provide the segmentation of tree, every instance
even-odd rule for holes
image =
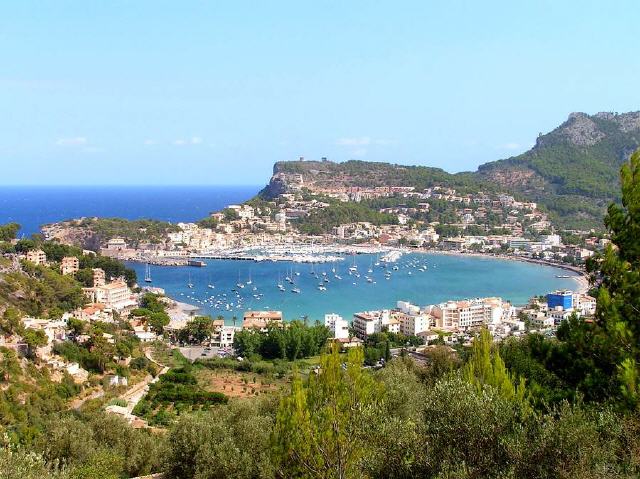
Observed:
[[[192,320],[188,321],[184,328],[179,332],[179,339],[185,343],[200,344],[209,339],[213,333],[213,320],[208,316],[197,316]]]
[[[363,351],[359,347],[349,350],[345,369],[338,351],[338,346],[334,344],[330,352],[321,357],[319,374],[310,376],[305,386],[297,373],[294,377],[290,394],[280,402],[273,434],[274,454],[279,477],[313,477],[336,478],[359,477],[359,461],[366,454],[368,440],[364,432],[368,420],[378,412],[382,398],[382,389],[363,368]]]
[[[24,342],[26,343],[28,350],[28,356],[33,357],[37,348],[44,346],[48,343],[48,338],[42,330],[35,330],[27,328],[21,334]]]
[[[0,225],[0,241],[10,241],[16,238],[17,234],[21,227],[18,223],[13,222],[8,224]]]
[[[10,307],[5,310],[5,311],[0,322],[0,330],[5,333],[10,335],[16,333],[20,331],[22,325],[20,312],[16,308]]]
[[[512,399],[522,403],[526,402],[525,395],[526,394],[525,387],[524,378],[520,378],[517,383],[513,380],[500,355],[498,350],[492,347],[492,337],[487,329],[483,328],[478,336],[474,339],[471,351],[471,355],[464,369],[466,379],[472,384],[476,386],[479,391],[486,385],[495,387],[504,398],[508,399]]]
[[[576,320],[566,322],[558,329],[558,337],[562,342],[558,349],[559,375],[578,388],[590,399],[601,400],[611,396],[618,397],[626,407],[635,408],[640,404],[639,386],[640,382],[640,272],[640,236],[640,149],[621,167],[622,205],[610,204],[604,223],[610,232],[612,245],[608,246],[604,252],[589,261],[587,267],[592,275],[592,280],[601,283],[597,289],[597,306],[595,323]],[[567,358],[572,361],[563,364]]]

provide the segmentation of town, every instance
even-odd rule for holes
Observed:
[[[514,196],[502,193],[461,193],[450,187],[432,186],[420,191],[410,186],[358,187],[331,184],[306,182],[302,174],[276,173],[269,184],[277,184],[277,194],[265,199],[258,197],[243,204],[229,206],[196,223],[180,223],[168,226],[145,241],[145,229],[136,232],[136,239],[122,235],[117,227],[100,236],[100,253],[122,260],[171,265],[183,265],[193,258],[241,259],[259,261],[323,262],[340,260],[340,256],[349,253],[364,253],[397,249],[446,252],[456,254],[484,254],[558,265],[579,272],[582,264],[596,251],[602,250],[610,241],[603,234],[592,231],[570,230],[556,231],[547,214],[539,209],[536,203],[516,200]],[[43,232],[46,238],[74,244],[102,220],[84,218],[43,226]],[[364,221],[342,221],[341,217],[362,217]]]

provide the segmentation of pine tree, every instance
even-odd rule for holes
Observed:
[[[516,381],[512,378],[503,361],[497,349],[493,347],[492,338],[488,330],[483,328],[480,333],[475,339],[472,345],[471,355],[464,369],[465,378],[480,390],[486,385],[492,386],[498,390],[503,397],[525,403],[527,402],[526,395],[526,390],[524,378],[520,378]]]
[[[367,420],[378,412],[382,392],[379,384],[374,381],[367,371],[362,370],[363,353],[360,348],[350,349],[344,367],[336,344],[330,352],[322,356],[318,374],[312,374],[305,386],[297,373],[292,382],[291,393],[282,400],[278,410],[272,439],[279,477],[316,477],[341,479],[359,477],[359,462],[366,450],[367,440],[363,433]]]
[[[612,245],[608,246],[603,254],[597,257],[587,265],[595,280],[600,282],[597,295],[596,323],[592,326],[593,330],[589,336],[588,353],[593,360],[594,366],[602,370],[604,376],[609,378],[608,390],[613,394],[618,392],[626,404],[632,408],[637,407],[640,402],[638,387],[640,372],[639,362],[640,358],[640,150],[637,150],[621,168],[622,205],[611,204],[605,219],[605,224],[610,232]]]

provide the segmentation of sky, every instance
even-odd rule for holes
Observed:
[[[482,163],[516,155],[530,148],[540,132],[551,131],[573,111],[640,111],[640,4],[636,1],[441,1],[309,0],[283,1],[113,0],[101,2],[82,0],[0,1],[0,184],[90,185],[95,184],[265,184],[276,161],[326,157],[337,162],[352,159],[435,166],[451,172],[473,170]]]

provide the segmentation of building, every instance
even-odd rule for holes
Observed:
[[[26,260],[36,265],[41,265],[46,264],[47,260],[46,255],[43,250],[39,249],[38,250],[34,250],[26,252]]]
[[[94,268],[93,271],[93,286],[95,287],[104,286],[106,283],[106,276],[104,271],[100,268]]]
[[[373,313],[365,312],[355,313],[353,317],[352,325],[357,337],[363,340],[366,340],[368,336],[381,331],[381,327],[379,317]]]
[[[349,338],[349,326],[347,321],[343,319],[340,315],[333,313],[329,314],[326,314],[324,318],[324,325],[329,329],[331,333],[333,338],[338,339],[345,339]]]
[[[117,280],[108,284],[104,284],[90,288],[84,288],[85,294],[91,302],[104,304],[105,308],[114,310],[120,312],[124,312],[137,306],[136,302],[132,297],[131,291],[124,280]]]
[[[258,329],[264,331],[270,326],[283,326],[283,317],[281,311],[246,311],[243,316],[243,329]]]
[[[422,314],[414,315],[401,312],[396,315],[396,317],[399,322],[399,332],[408,336],[416,336],[423,332],[428,331],[430,327],[432,318],[427,314]]]
[[[436,305],[433,309],[433,315],[436,320],[436,326],[439,328],[450,329],[467,329],[500,322],[504,317],[511,314],[511,305],[508,303],[503,303],[501,298],[479,298],[475,299],[459,301],[450,301]]]
[[[211,338],[210,344],[217,347],[224,348],[229,348],[233,346],[234,336],[235,338],[235,332],[239,329],[233,326],[219,325],[214,325],[213,334]]]
[[[112,238],[114,239],[110,239],[107,243],[107,249],[114,250],[123,250],[127,248],[127,244],[123,238]]]
[[[566,290],[559,290],[547,294],[547,302],[549,309],[554,309],[559,307],[564,310],[568,310],[573,308],[573,292]]]
[[[72,257],[66,257],[62,258],[60,269],[63,275],[67,275],[76,273],[79,269],[79,259],[76,257],[70,256]]]

